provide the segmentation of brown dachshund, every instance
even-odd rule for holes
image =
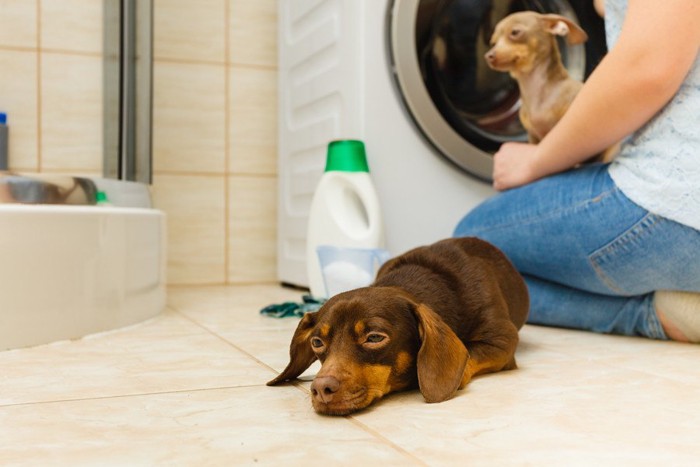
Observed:
[[[339,294],[328,300],[318,312],[306,314],[297,327],[290,346],[290,363],[279,376],[266,384],[273,385],[297,378],[318,358],[322,365],[311,386],[313,408],[320,414],[344,415],[364,408],[388,393],[418,387],[427,402],[440,402],[450,398],[476,375],[516,368],[514,355],[518,340],[518,330],[525,323],[529,308],[528,292],[522,278],[502,252],[487,242],[474,238],[446,239],[430,246],[417,248],[389,261],[379,270],[376,281],[370,286]]]

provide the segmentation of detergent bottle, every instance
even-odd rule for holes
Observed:
[[[369,172],[364,143],[356,140],[338,140],[328,144],[326,167],[314,194],[311,205],[307,235],[307,271],[311,296],[319,298],[328,298],[318,254],[319,248],[325,246],[360,249],[376,249],[384,247],[384,230],[378,197]]]

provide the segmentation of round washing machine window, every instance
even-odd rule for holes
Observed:
[[[526,134],[518,118],[520,102],[517,84],[507,73],[493,71],[487,66],[484,56],[488,49],[491,34],[497,23],[510,13],[526,10],[561,14],[579,23],[590,37],[585,45],[569,46],[560,38],[559,45],[564,63],[572,77],[584,80],[606,52],[603,21],[593,10],[593,0],[393,0],[390,6],[389,35],[392,69],[405,104],[415,123],[426,138],[438,151],[463,170],[488,181],[492,171],[492,155],[502,143],[509,141],[526,141]]]

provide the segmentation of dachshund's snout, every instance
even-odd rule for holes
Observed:
[[[317,376],[313,381],[311,385],[311,392],[314,399],[325,404],[332,402],[334,396],[340,387],[340,383],[337,378],[330,376]]]

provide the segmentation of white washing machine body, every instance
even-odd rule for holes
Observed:
[[[282,282],[307,286],[305,258],[308,215],[313,192],[323,172],[328,141],[339,139],[358,139],[365,142],[371,175],[379,195],[385,227],[387,248],[394,254],[450,236],[457,222],[468,210],[493,193],[488,184],[464,173],[438,154],[424,139],[407,113],[392,77],[387,42],[387,18],[388,0],[320,0],[316,1],[280,0],[279,5],[279,133],[278,274]]]
[[[487,180],[491,165],[489,154],[466,143],[464,149],[452,149],[475,163],[471,175],[439,152],[440,141],[429,143],[413,120],[424,119],[420,126],[429,125],[434,119],[429,112],[418,117],[408,111],[402,94],[394,76],[394,66],[399,61],[417,62],[412,47],[411,16],[415,17],[420,1],[414,0],[279,0],[279,114],[278,273],[281,282],[307,286],[305,258],[307,222],[312,195],[324,169],[327,143],[337,139],[358,139],[365,142],[370,171],[380,199],[386,234],[386,246],[393,255],[450,236],[459,219],[472,208],[495,193]],[[401,34],[402,27],[407,38],[393,37],[394,41],[409,43],[406,52],[391,50],[390,35]],[[402,25],[390,25],[399,15],[410,18]],[[413,79],[421,75],[418,69]],[[447,141],[456,135],[446,135]],[[397,13],[397,5],[404,9]]]

